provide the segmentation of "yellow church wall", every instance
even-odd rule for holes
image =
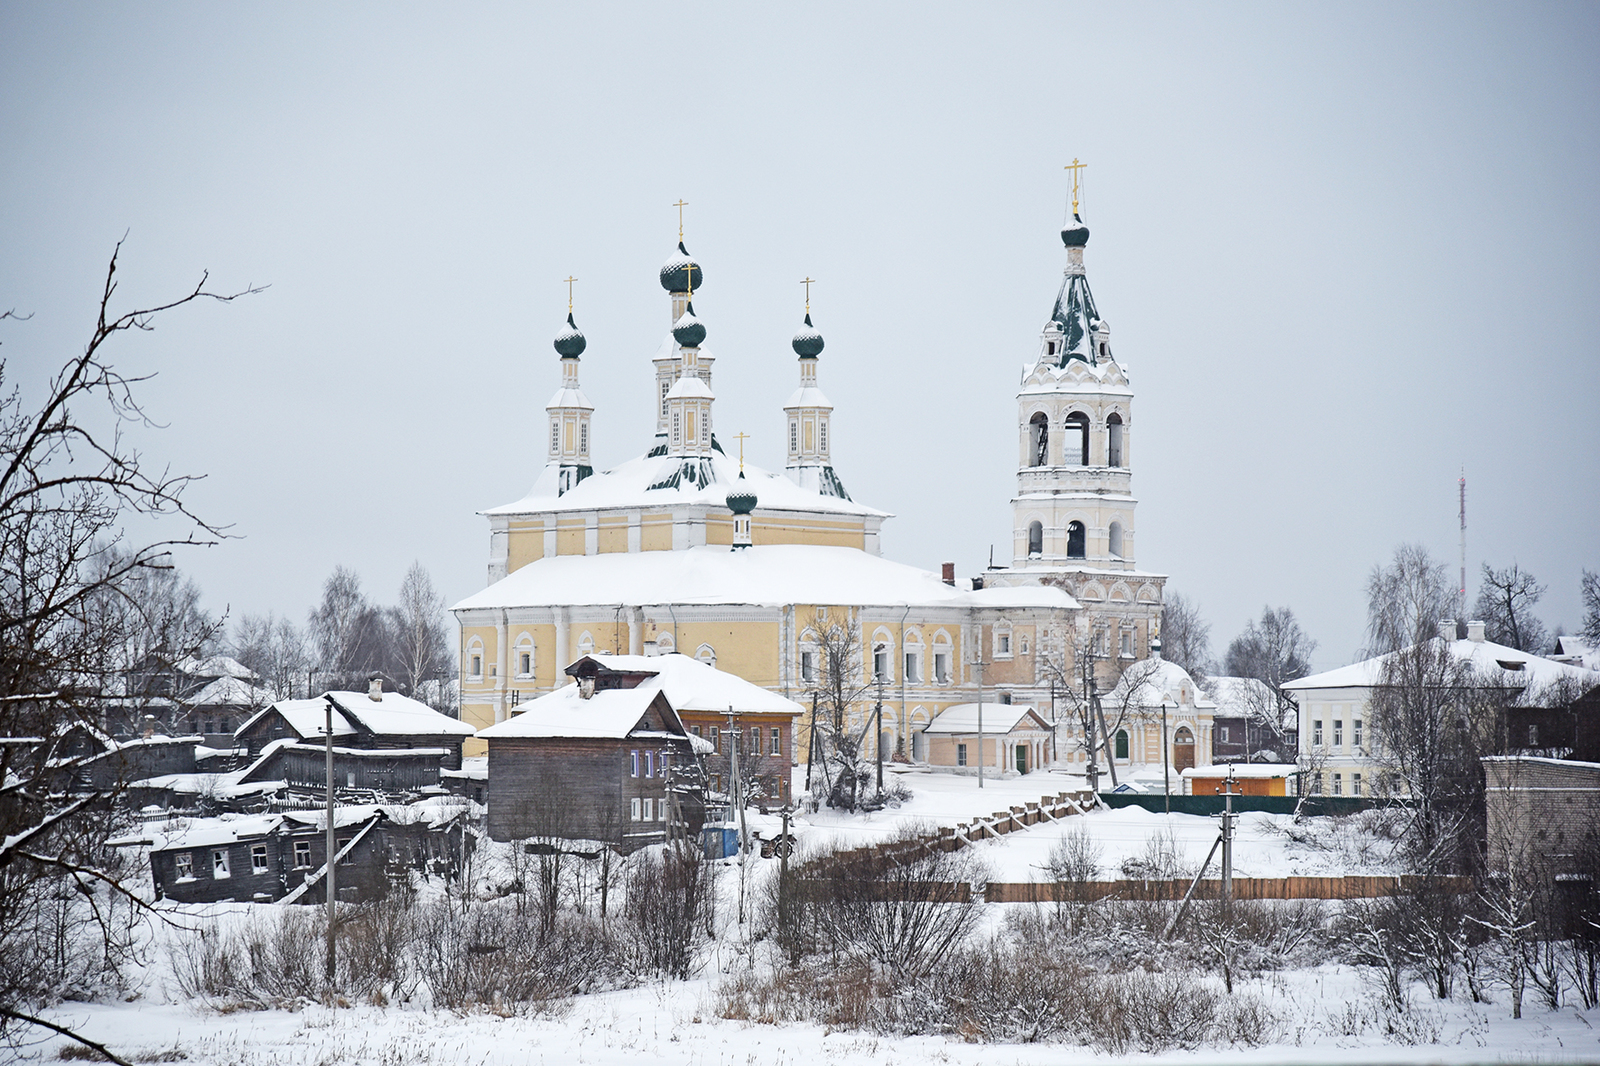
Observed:
[[[602,553],[626,552],[628,548],[628,534],[629,524],[626,516],[602,516],[599,520],[597,543],[597,552]]]
[[[660,551],[671,550],[673,545],[672,524],[670,516],[650,516],[641,521],[640,551]]]
[[[583,519],[580,515],[576,520],[569,518],[558,519],[556,555],[582,555],[586,553],[586,527]]]
[[[536,526],[512,524],[508,530],[508,542],[507,573],[512,572],[544,557],[544,534],[542,522]]]
[[[707,516],[705,523],[705,536],[707,544],[716,545],[732,545],[734,527],[731,517],[724,518],[716,516]]]

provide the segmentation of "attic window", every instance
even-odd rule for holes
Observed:
[[[1057,351],[1057,346],[1056,342],[1052,340],[1047,342],[1046,349],[1046,356],[1055,356]]]
[[[1515,672],[1519,672],[1524,670],[1526,665],[1525,661],[1515,660],[1496,660],[1498,666],[1505,670]]]

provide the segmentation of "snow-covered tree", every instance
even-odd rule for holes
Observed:
[[[1367,581],[1368,607],[1368,656],[1376,656],[1407,647],[1437,635],[1440,620],[1454,615],[1457,592],[1451,585],[1446,564],[1433,559],[1425,547],[1409,543],[1396,549],[1393,560],[1386,566],[1374,566]]]
[[[1197,605],[1182,594],[1168,591],[1165,595],[1160,628],[1162,658],[1181,667],[1197,681],[1203,683],[1206,674],[1211,671],[1210,624],[1204,621]]]
[[[1533,654],[1549,652],[1549,640],[1544,625],[1532,612],[1546,590],[1531,573],[1524,571],[1515,563],[1503,570],[1495,570],[1485,563],[1482,567],[1479,593],[1473,612],[1475,618],[1486,622],[1485,635],[1489,640]]]
[[[1600,573],[1583,570],[1581,580],[1581,594],[1584,612],[1580,636],[1592,646],[1600,645]]]
[[[1317,645],[1303,630],[1289,607],[1264,607],[1260,619],[1248,621],[1242,633],[1229,644],[1224,662],[1224,673],[1229,676],[1254,678],[1263,682],[1271,692],[1276,702],[1275,714],[1262,714],[1264,720],[1272,723],[1275,731],[1294,704],[1293,699],[1283,688],[1288,683],[1311,673],[1310,657]]]

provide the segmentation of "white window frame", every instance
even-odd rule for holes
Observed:
[[[309,840],[298,840],[293,842],[293,860],[295,869],[308,869],[312,866],[311,853],[311,844]]]
[[[214,879],[225,879],[231,877],[230,858],[228,849],[212,849],[212,875]]]
[[[950,649],[936,647],[934,651],[934,682],[941,685],[949,685],[953,679],[951,668],[952,662]]]
[[[780,727],[775,726],[770,729],[770,744],[769,755],[774,756],[781,756],[782,752],[782,740]]]
[[[261,875],[269,872],[268,848],[264,843],[251,846],[251,854],[252,874]]]
[[[968,751],[968,745],[964,743],[957,743],[956,766],[964,767],[969,764]]]
[[[631,820],[637,822],[641,820],[641,809],[642,807],[641,798],[637,797],[632,797],[630,801]]]
[[[193,869],[193,852],[182,852],[176,854],[174,858],[176,879],[180,881],[191,881],[195,879]]]
[[[904,679],[909,683],[921,683],[922,679],[921,668],[921,652],[917,649],[909,649],[904,652],[903,659],[903,667]]]
[[[1352,744],[1353,748],[1358,750],[1362,748],[1363,744],[1363,720],[1359,718],[1352,719]]]
[[[656,820],[654,817],[654,801],[652,797],[644,797],[642,801],[643,814],[641,820],[647,822]]]

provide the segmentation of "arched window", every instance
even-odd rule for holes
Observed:
[[[530,636],[523,634],[519,639],[515,649],[515,675],[521,679],[528,679],[534,677],[535,667],[535,650],[533,642]]]
[[[1120,415],[1112,412],[1107,418],[1108,438],[1108,454],[1107,465],[1113,467],[1120,467],[1124,466],[1123,457],[1123,424]]]
[[[1063,445],[1063,463],[1070,466],[1074,465],[1085,466],[1089,465],[1089,419],[1083,412],[1074,412],[1066,418]]]
[[[663,632],[658,635],[656,639],[656,649],[659,654],[671,654],[675,649],[675,641],[670,633]]]
[[[1120,522],[1114,521],[1109,526],[1109,548],[1110,554],[1118,558],[1122,558],[1124,554],[1123,547],[1123,528]]]
[[[1033,414],[1029,422],[1029,441],[1028,464],[1031,468],[1048,465],[1048,418],[1043,412]]]
[[[1085,528],[1082,522],[1074,521],[1068,524],[1067,535],[1067,557],[1081,559],[1086,557],[1085,542]]]
[[[595,647],[595,643],[594,639],[589,631],[584,631],[581,635],[578,644],[578,649],[580,656],[593,654]]]
[[[716,663],[716,654],[714,649],[711,645],[703,643],[698,647],[695,658],[704,664],[715,667]]]
[[[1042,555],[1043,528],[1041,521],[1035,520],[1030,523],[1028,529],[1028,553],[1030,557]]]
[[[1129,758],[1129,736],[1126,730],[1120,729],[1116,732],[1115,739],[1115,758],[1125,760]]]

